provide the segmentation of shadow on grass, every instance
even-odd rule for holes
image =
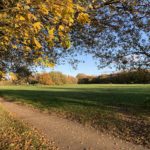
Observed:
[[[12,101],[21,101],[35,105],[36,105],[42,108],[49,108],[53,107],[60,108],[65,106],[69,108],[71,105],[72,109],[75,107],[86,107],[96,109],[101,109],[105,110],[109,109],[116,112],[116,111],[120,112],[121,111],[126,113],[130,113],[134,115],[149,115],[150,111],[150,94],[145,92],[145,93],[136,92],[131,90],[118,90],[120,91],[112,90],[102,89],[101,91],[99,88],[99,93],[94,91],[98,91],[97,89],[88,89],[88,91],[81,89],[66,89],[65,87],[65,91],[61,91],[60,88],[54,88],[58,90],[54,91],[51,91],[51,89],[47,90],[0,90],[0,96],[5,97]]]
[[[150,126],[148,121],[143,118],[143,116],[150,117],[150,96],[149,92],[146,92],[135,89],[118,89],[120,90],[112,89],[102,89],[94,88],[90,89],[70,88],[58,88],[42,88],[45,90],[35,89],[10,90],[2,89],[0,91],[0,96],[4,97],[8,100],[13,101],[19,101],[25,103],[31,104],[36,107],[43,109],[48,109],[49,111],[53,111],[53,109],[66,113],[65,116],[67,118],[78,121],[84,124],[87,122],[91,122],[89,123],[96,128],[103,129],[108,131],[114,134],[118,135],[124,139],[140,144],[148,146],[150,144],[150,140],[149,136],[150,132]]]

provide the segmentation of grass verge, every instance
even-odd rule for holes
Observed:
[[[11,115],[3,109],[3,108],[0,104],[0,149],[3,150],[38,150],[36,149],[43,150],[56,150],[56,148],[51,144],[43,137],[39,136],[38,132],[34,129],[31,129],[24,124],[24,123],[13,118],[13,116]]]

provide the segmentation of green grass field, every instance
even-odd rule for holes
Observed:
[[[150,85],[113,85],[76,85],[54,86],[0,86],[0,96],[10,101],[20,102],[22,103],[29,104],[37,108],[41,109],[50,113],[54,112],[62,117],[77,121],[83,124],[91,125],[96,128],[100,130],[108,132],[121,137],[127,140],[131,140],[134,142],[145,145],[149,145],[150,141],[150,136],[149,138],[150,130],[149,132],[150,126]]]

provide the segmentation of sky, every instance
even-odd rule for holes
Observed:
[[[62,65],[56,65],[53,69],[51,68],[46,68],[44,69],[38,68],[38,72],[43,72],[58,71],[62,72],[64,74],[68,75],[75,76],[79,73],[83,73],[89,75],[94,75],[107,74],[111,73],[115,71],[115,68],[110,69],[110,68],[98,69],[97,65],[96,64],[94,59],[90,56],[81,56],[83,57],[79,59],[85,61],[85,63],[79,63],[77,67],[77,69],[75,69],[68,63],[66,63]]]
[[[116,68],[114,66],[111,70],[109,67],[101,69],[98,69],[97,64],[96,66],[95,60],[91,57],[93,56],[87,55],[85,56],[78,56],[79,60],[86,62],[84,63],[79,63],[77,69],[75,69],[68,63],[61,65],[57,65],[52,69],[53,68],[48,68],[42,69],[38,68],[38,72],[43,72],[58,71],[62,72],[64,74],[68,75],[75,76],[80,73],[86,74],[89,75],[95,75],[108,74],[116,72]],[[146,44],[150,41],[148,41],[148,36],[144,33],[142,31],[142,36],[143,38],[141,39],[144,39]]]

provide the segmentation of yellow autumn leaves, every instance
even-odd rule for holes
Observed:
[[[9,48],[22,50],[22,51],[27,57],[31,51],[41,51],[39,52],[35,52],[33,57],[38,59],[40,57],[44,54],[44,48],[50,49],[53,47],[57,47],[58,44],[62,47],[66,49],[71,46],[70,32],[74,24],[78,22],[82,25],[90,23],[90,17],[86,12],[86,8],[78,4],[73,2],[73,0],[63,0],[59,1],[53,0],[38,0],[38,2],[34,0],[19,0],[16,4],[16,6],[11,8],[7,11],[2,13],[0,11],[0,18],[2,23],[3,21],[3,26],[0,27],[0,31],[4,34],[1,36],[0,34],[0,45],[1,49],[7,50],[9,46]]]
[[[35,44],[37,49],[40,49],[42,47],[39,41],[34,37],[33,39],[34,43]]]
[[[45,15],[48,15],[49,13],[48,6],[47,8],[46,4],[41,4],[40,7],[40,12]]]
[[[41,29],[43,26],[41,22],[35,22],[33,25],[33,26],[35,33],[38,33]]]
[[[80,13],[78,16],[77,21],[78,19],[78,23],[79,22],[84,25],[84,24],[89,23],[90,23],[90,19],[88,14],[84,13]]]
[[[55,4],[55,2],[54,0],[50,0],[42,1],[44,0],[39,0],[39,4],[35,3],[35,1],[33,0],[26,0],[25,3],[18,2],[16,5],[17,9],[15,10],[17,11],[13,10],[14,15],[16,12],[16,14],[15,18],[6,13],[8,18],[12,21],[15,25],[15,27],[19,27],[22,28],[25,24],[26,26],[25,30],[30,30],[30,34],[31,32],[31,30],[34,31],[36,35],[42,28],[45,28],[45,25],[49,24],[53,30],[54,32],[54,29],[57,30],[56,28],[60,23],[59,28],[64,28],[65,32],[68,32],[71,31],[67,29],[70,28],[76,20],[75,16],[76,11],[84,11],[86,10],[82,7],[78,5],[74,4],[72,0],[64,0],[59,2],[58,0]],[[80,12],[77,18],[77,21],[81,23],[81,24],[85,24],[90,22],[89,15],[86,13]],[[43,19],[45,19],[44,21],[43,23]],[[31,24],[32,26],[32,30],[31,28]],[[18,33],[14,33],[12,34],[16,34]],[[27,8],[28,6],[28,9],[24,9]],[[0,16],[2,16],[1,13]],[[23,22],[23,23],[20,22],[24,21]],[[66,33],[67,36],[68,33]],[[61,35],[63,34],[58,34]]]
[[[26,150],[40,149],[44,149],[42,148],[49,150],[49,149],[53,150],[56,149],[53,145],[49,144],[47,140],[43,137],[41,137],[37,130],[32,128],[30,128],[22,122],[21,121],[15,120],[13,114],[6,112],[2,106],[0,104],[0,142],[1,140],[0,145],[1,149],[5,150],[6,149],[15,150],[19,150],[21,149]],[[10,75],[12,80],[17,80],[17,75],[11,72]]]

